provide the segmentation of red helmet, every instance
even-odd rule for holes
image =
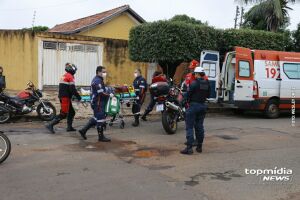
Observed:
[[[195,69],[200,63],[196,60],[192,60],[189,66],[189,69]]]

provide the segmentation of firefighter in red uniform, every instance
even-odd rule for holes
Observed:
[[[196,60],[192,60],[189,67],[190,73],[187,74],[183,83],[182,90],[187,91],[189,87],[194,80],[196,80],[194,73],[194,69],[199,66],[200,63]],[[204,80],[208,80],[208,77],[206,75],[202,78],[204,78]]]
[[[61,105],[61,107],[60,114],[55,117],[46,127],[50,132],[54,134],[55,133],[54,129],[54,125],[58,124],[61,120],[67,118],[67,132],[76,131],[76,129],[74,129],[72,125],[75,114],[75,111],[72,105],[72,97],[75,96],[80,102],[81,98],[81,97],[77,91],[75,85],[75,81],[74,76],[77,70],[77,68],[74,64],[68,63],[66,63],[65,68],[66,73],[62,76],[59,85],[59,95],[58,95]]]
[[[140,118],[144,121],[147,121],[147,118],[146,118],[148,114],[152,111],[154,106],[155,106],[156,102],[156,99],[151,94],[151,100],[142,117]],[[167,78],[166,77],[163,73],[159,71],[155,71],[153,75],[152,82],[151,84],[158,82],[167,82]]]

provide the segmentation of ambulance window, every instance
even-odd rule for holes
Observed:
[[[204,69],[206,75],[211,78],[215,78],[216,76],[216,64],[214,63],[210,63],[204,62],[202,65],[202,66]]]
[[[285,63],[284,66],[284,72],[290,80],[291,79],[300,79],[300,64],[292,63]]]
[[[250,65],[248,61],[239,61],[239,77],[250,77]]]

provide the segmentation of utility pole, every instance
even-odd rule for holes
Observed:
[[[244,9],[244,7],[241,7],[241,14],[240,19],[240,23],[239,27],[241,28],[243,23]]]
[[[33,15],[32,24],[32,32],[34,30],[34,26],[36,15],[36,10],[35,10]]]
[[[236,15],[234,20],[235,22],[234,28],[236,29],[237,28],[238,18],[240,13],[239,8],[239,6],[237,6],[236,9]]]

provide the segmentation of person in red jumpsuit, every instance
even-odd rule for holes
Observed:
[[[189,87],[194,80],[196,80],[194,73],[194,69],[199,66],[200,63],[196,60],[192,60],[189,66],[190,73],[187,74],[183,83],[182,89],[185,91],[187,91]],[[208,80],[208,77],[206,75],[202,78],[204,78],[204,80]]]
[[[154,96],[151,95],[151,100],[149,104],[141,118],[143,121],[147,121],[147,118],[146,118],[148,114],[152,111],[157,101],[154,97]],[[152,78],[152,82],[151,84],[159,82],[168,82],[167,78],[166,77],[163,73],[159,71],[155,71]]]
[[[58,124],[61,120],[67,118],[67,132],[77,131],[74,129],[72,125],[75,114],[75,111],[72,105],[72,97],[75,96],[80,102],[81,98],[81,97],[76,89],[75,84],[75,80],[74,76],[77,70],[77,68],[74,64],[68,63],[66,63],[65,68],[66,73],[61,77],[59,85],[59,94],[58,96],[60,101],[61,107],[60,114],[55,117],[50,123],[46,125],[46,128],[53,134],[55,133],[54,129],[54,125]]]

